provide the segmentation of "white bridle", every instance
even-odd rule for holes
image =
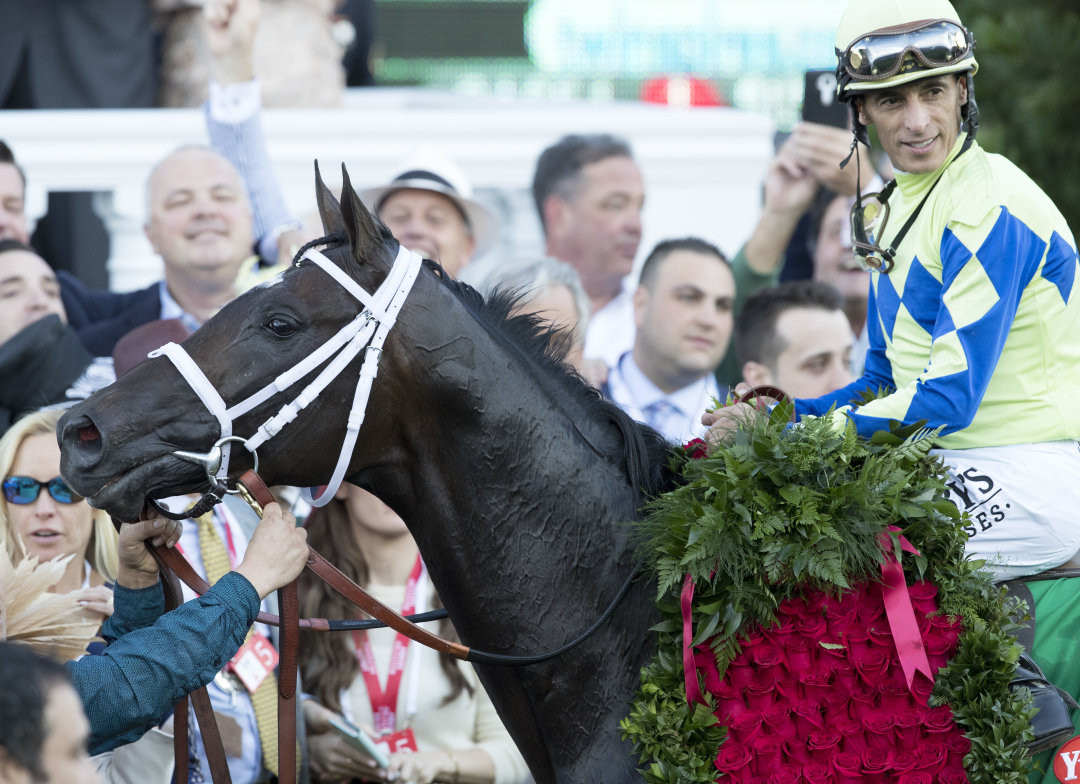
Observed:
[[[321,393],[349,364],[362,350],[366,350],[346,427],[345,439],[331,480],[319,498],[313,498],[309,488],[303,488],[303,498],[318,507],[325,505],[335,494],[345,476],[365,415],[373,381],[377,374],[383,345],[422,267],[422,257],[402,246],[387,277],[374,294],[370,295],[319,250],[309,249],[303,256],[316,264],[363,304],[363,310],[317,350],[260,390],[237,404],[229,407],[202,371],[182,346],[171,342],[148,354],[150,358],[165,356],[170,360],[220,424],[221,463],[215,477],[223,484],[227,478],[231,444],[226,439],[243,441],[246,449],[254,455],[257,448],[276,435]],[[294,401],[285,405],[247,440],[233,438],[233,422],[276,394],[287,389],[333,356],[331,361]]]

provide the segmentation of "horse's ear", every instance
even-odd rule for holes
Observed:
[[[325,184],[321,176],[318,161],[315,160],[315,173],[316,181],[315,186],[317,203],[324,230],[327,235],[345,230],[345,223],[342,217],[340,204],[331,191]]]
[[[341,213],[351,245],[354,259],[361,262],[374,258],[382,253],[384,243],[376,221],[367,209],[353,188],[346,168],[343,162],[342,167],[343,179],[341,209]]]

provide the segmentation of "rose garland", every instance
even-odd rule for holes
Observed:
[[[742,424],[728,444],[705,451],[699,443],[671,465],[684,484],[654,501],[637,529],[640,557],[658,581],[657,653],[641,673],[641,687],[621,728],[642,761],[644,779],[651,784],[716,781],[724,769],[740,772],[719,779],[752,782],[900,782],[904,784],[1024,782],[1027,777],[1033,708],[1029,693],[1009,687],[1019,653],[1012,617],[1023,613],[990,579],[981,562],[964,560],[965,519],[947,497],[942,462],[927,455],[936,432],[895,426],[866,442],[850,426],[839,435],[826,417],[788,428],[786,406],[780,405],[769,417]],[[882,651],[884,626],[860,636],[880,602],[881,534],[896,525],[920,553],[900,560],[936,678],[928,709],[916,706],[906,688],[890,686]],[[709,705],[688,704],[682,657],[681,583],[688,573],[696,585],[692,606],[694,659]],[[801,622],[800,639],[816,640],[820,651],[778,650],[777,635]],[[754,682],[783,656],[800,683]],[[793,728],[808,739],[805,761],[784,751]],[[838,662],[827,677],[808,663],[836,653]],[[848,635],[840,624],[852,612],[859,621]],[[843,701],[848,718],[829,715],[831,699],[835,711]],[[871,699],[895,708],[875,711]],[[815,709],[796,698],[810,693]],[[889,737],[892,751],[874,736]]]

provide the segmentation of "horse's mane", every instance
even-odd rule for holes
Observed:
[[[490,335],[520,357],[539,385],[560,403],[568,403],[601,432],[614,435],[618,446],[616,450],[606,449],[583,433],[582,437],[604,458],[624,468],[631,485],[645,498],[652,498],[670,487],[673,480],[668,465],[671,447],[656,430],[633,420],[617,405],[607,400],[565,361],[571,346],[571,336],[565,331],[552,327],[536,314],[512,315],[524,292],[497,288],[486,298],[471,286],[450,277],[437,262],[425,259],[424,264]],[[294,264],[298,264],[307,248],[325,245],[349,248],[347,238],[343,230],[307,243],[294,255]],[[391,259],[396,255],[398,244],[387,227],[375,217],[375,223]],[[360,267],[349,251],[345,256],[353,278]]]
[[[605,458],[624,467],[631,485],[650,498],[665,490],[670,482],[667,464],[671,447],[657,431],[632,419],[617,405],[607,400],[592,386],[584,380],[566,360],[573,339],[568,331],[552,327],[536,314],[512,315],[525,291],[497,288],[486,298],[470,285],[452,278],[435,261],[425,260],[424,264],[465,307],[468,312],[497,340],[521,358],[539,384],[551,395],[562,402],[568,402],[601,430],[617,435],[618,451],[603,448],[583,435]]]

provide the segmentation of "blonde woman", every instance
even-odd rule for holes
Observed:
[[[107,513],[91,508],[85,500],[74,494],[59,475],[60,453],[54,430],[63,411],[42,411],[22,417],[0,438],[0,474],[3,478],[3,493],[0,497],[0,533],[15,560],[34,555],[42,562],[58,557],[73,556],[59,582],[50,589],[54,594],[81,591],[80,601],[85,607],[106,617],[112,615],[112,589],[106,585],[114,582],[118,571],[117,534]]]

